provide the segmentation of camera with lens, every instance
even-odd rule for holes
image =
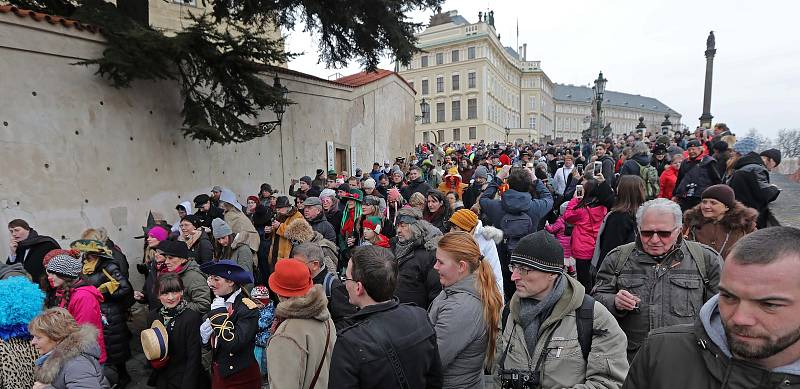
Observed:
[[[501,389],[535,389],[540,387],[539,372],[535,371],[512,369],[504,369],[500,371],[501,385]]]
[[[698,195],[696,193],[698,185],[695,183],[691,183],[686,186],[687,191],[686,193],[686,197],[694,197]]]

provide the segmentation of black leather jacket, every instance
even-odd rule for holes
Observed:
[[[351,387],[388,389],[401,387],[396,378],[394,367],[386,351],[393,349],[402,368],[410,388],[441,388],[443,383],[442,369],[435,332],[424,309],[412,305],[400,304],[395,300],[365,307],[350,317],[354,324],[338,331],[330,366],[329,388],[351,388]]]

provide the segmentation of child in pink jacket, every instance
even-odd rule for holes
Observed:
[[[566,210],[564,214],[564,220],[574,226],[571,236],[571,245],[572,255],[576,261],[578,279],[584,286],[589,291],[592,285],[590,272],[591,262],[599,229],[607,212],[607,208],[596,201],[592,200],[594,197],[594,189],[593,185],[584,185],[586,192],[584,198],[572,198],[569,202]],[[585,197],[586,201],[582,201]]]
[[[567,204],[566,202],[561,205],[557,218],[552,224],[548,222],[545,226],[545,230],[554,236],[560,243],[563,248],[565,265],[570,274],[574,274],[575,270],[574,265],[571,260],[572,255],[571,244],[571,236],[566,234],[567,230],[567,225],[564,219],[564,213],[566,210]]]

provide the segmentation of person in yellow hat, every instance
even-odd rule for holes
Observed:
[[[443,193],[454,192],[458,194],[458,198],[461,198],[465,189],[469,186],[462,182],[462,176],[458,173],[458,168],[454,166],[448,169],[443,181],[438,185],[438,190]]]
[[[82,262],[82,277],[88,284],[97,288],[103,296],[103,300],[100,305],[102,317],[104,318],[103,335],[105,342],[107,359],[104,365],[105,374],[117,387],[124,388],[131,380],[125,365],[131,354],[129,343],[130,332],[127,327],[128,311],[134,301],[132,286],[113,260],[113,254],[106,244],[96,240],[82,239],[71,243],[70,247],[79,251]]]

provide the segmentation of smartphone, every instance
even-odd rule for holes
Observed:
[[[584,171],[584,167],[583,164],[577,164],[576,166],[577,172],[578,170],[579,175],[583,175]]]
[[[602,173],[602,162],[594,162],[593,167],[593,176],[596,176]]]
[[[584,190],[583,185],[580,185],[580,184],[576,186],[575,195],[575,197],[579,198],[583,198],[584,196]]]

